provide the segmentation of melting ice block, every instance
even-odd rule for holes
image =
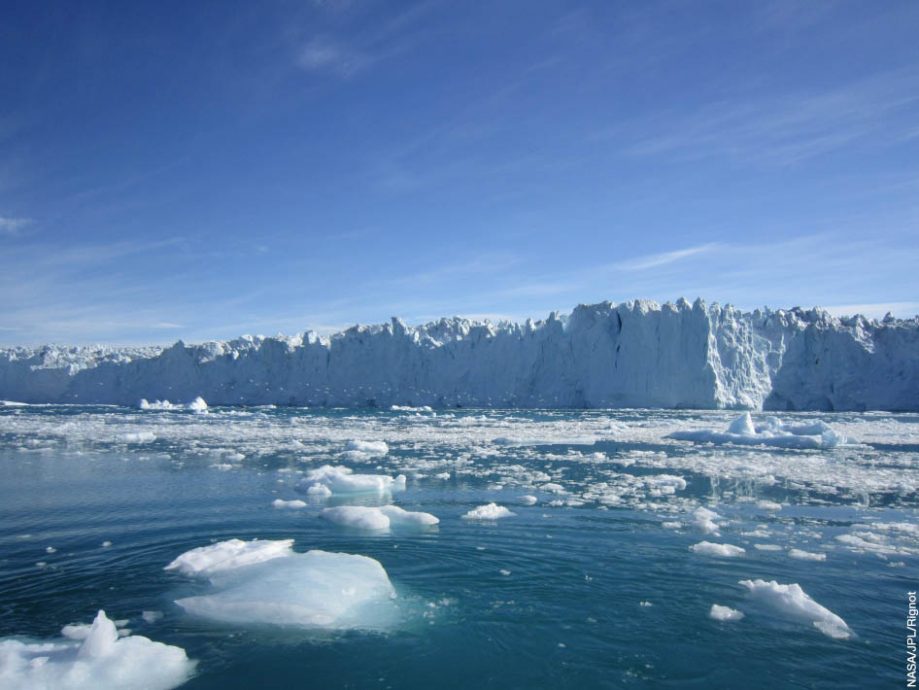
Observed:
[[[185,552],[171,564],[195,562],[198,566],[193,569],[178,568],[183,573],[207,577],[211,588],[206,594],[178,599],[175,603],[191,614],[218,621],[240,625],[273,625],[340,630],[345,629],[385,629],[396,620],[396,612],[393,602],[395,591],[384,568],[378,561],[365,556],[314,550],[299,554],[291,549],[293,540],[262,542],[241,551],[248,557],[240,557],[239,539]],[[223,552],[234,554],[231,558],[219,560],[210,557]]]
[[[705,443],[744,445],[762,445],[795,449],[827,449],[846,444],[848,440],[822,421],[801,425],[787,424],[775,417],[767,417],[760,425],[755,425],[749,412],[745,412],[731,423],[725,432],[711,429],[693,430],[682,430],[671,433],[668,438]]]
[[[306,477],[307,489],[310,494],[324,493],[320,487],[325,487],[329,495],[344,494],[384,494],[405,489],[406,479],[404,475],[399,475],[394,478],[386,475],[366,474],[356,474],[348,467],[326,465],[309,471]]]
[[[168,570],[176,570],[187,576],[208,576],[224,571],[232,570],[274,559],[292,556],[294,539],[278,540],[259,540],[245,541],[238,539],[231,539],[207,546],[195,548],[180,555],[164,568]]]
[[[848,639],[853,632],[842,618],[815,601],[797,584],[780,584],[776,581],[757,580],[743,580],[738,583],[747,588],[753,596],[771,607],[781,614],[791,619],[809,622],[824,634],[835,639]]]
[[[153,641],[145,637],[132,635],[120,636],[115,624],[100,610],[91,625],[68,625],[62,630],[63,638],[47,641],[34,641],[23,638],[8,638],[0,640],[0,687],[6,690],[169,690],[182,684],[192,675],[195,665],[181,648]]]
[[[357,506],[341,506],[324,509],[320,515],[323,519],[339,525],[363,530],[388,532],[392,528],[420,529],[436,525],[440,522],[437,517],[429,513],[407,511],[397,506],[389,505],[377,507]]]
[[[703,541],[689,547],[693,552],[705,555],[726,558],[737,557],[745,554],[744,548],[729,544],[722,544],[705,541]]]
[[[490,503],[475,508],[469,511],[462,516],[463,519],[472,520],[495,520],[516,515],[505,506],[500,506],[495,503]]]

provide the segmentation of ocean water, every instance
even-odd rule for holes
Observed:
[[[785,424],[825,423],[849,440],[834,447],[803,449],[668,439],[673,432],[706,429],[723,431],[738,413],[677,411],[310,410],[291,408],[212,408],[207,414],[78,406],[0,406],[0,637],[57,638],[64,624],[90,621],[100,607],[134,634],[183,648],[198,666],[185,688],[761,688],[864,688],[905,686],[907,592],[919,587],[919,414],[781,414]],[[295,539],[295,551],[315,549],[371,556],[383,565],[396,591],[397,618],[382,629],[325,630],[222,623],[191,616],[173,602],[202,586],[163,567],[187,550],[231,539]],[[339,526],[318,517],[327,505],[383,503],[437,515],[436,528],[376,534]],[[306,473],[324,464],[350,466],[355,472],[407,477],[405,490],[382,496],[316,498],[306,493]],[[752,594],[740,581],[757,579],[799,585],[811,599],[844,619],[851,633],[846,640],[827,635],[808,618]],[[462,519],[467,511],[494,501],[515,514],[493,522]],[[743,554],[726,559],[691,549],[702,541],[741,546]],[[721,622],[708,617],[713,603],[743,611],[742,620]],[[385,456],[348,449],[354,440],[386,442]],[[714,511],[715,535],[695,511],[702,506]],[[277,499],[305,501],[301,509],[274,509]]]

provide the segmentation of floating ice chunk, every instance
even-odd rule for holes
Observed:
[[[742,556],[746,553],[745,549],[734,545],[713,543],[707,541],[703,541],[691,546],[690,549],[695,553],[706,555],[726,558]]]
[[[789,557],[801,560],[814,561],[826,561],[826,553],[809,552],[795,548],[791,548],[788,553]]]
[[[781,551],[782,547],[776,544],[755,543],[754,547],[756,550],[768,552],[774,552]]]
[[[819,604],[806,594],[798,584],[780,584],[776,581],[757,580],[742,580],[738,583],[747,588],[753,596],[767,604],[783,615],[791,619],[810,622],[823,633],[835,639],[846,639],[852,636],[852,631],[841,617]]]
[[[665,521],[661,523],[662,527],[666,529],[679,529],[683,527],[682,522],[678,521]]]
[[[324,519],[339,525],[352,528],[373,531],[388,531],[392,528],[420,528],[431,527],[439,523],[439,518],[429,513],[407,511],[397,506],[390,505],[378,507],[356,506],[340,506],[324,509],[320,515]]]
[[[33,641],[21,638],[0,639],[0,686],[6,690],[103,690],[109,688],[123,690],[168,690],[184,683],[192,675],[195,665],[181,648],[160,643],[141,636],[120,635],[114,623],[100,609],[92,625],[71,625],[62,629],[63,639],[47,641]]]
[[[387,455],[389,451],[388,444],[382,441],[374,441],[352,440],[347,442],[345,451],[343,455],[346,459],[358,462],[362,462]]]
[[[188,403],[185,407],[186,410],[197,413],[208,413],[208,406],[206,402],[202,397],[198,396],[192,402]]]
[[[301,509],[307,507],[307,503],[305,501],[298,499],[289,500],[275,499],[272,503],[272,507],[279,509]]]
[[[720,527],[715,521],[722,518],[719,514],[707,508],[700,506],[693,512],[694,524],[698,529],[707,534],[720,535]]]
[[[722,621],[736,621],[741,620],[744,616],[743,612],[730,607],[717,604],[712,604],[709,614],[709,617],[715,620]]]
[[[123,434],[119,437],[122,442],[129,443],[149,443],[156,440],[156,436],[153,432],[147,431],[135,432]]]
[[[228,623],[243,625],[272,625],[332,629],[384,629],[396,621],[396,611],[392,602],[395,591],[384,568],[377,560],[364,556],[313,550],[306,553],[291,553],[287,556],[218,572],[210,578],[214,593],[180,599],[175,602],[190,614]]]
[[[756,504],[757,508],[767,511],[774,512],[780,511],[783,507],[781,503],[771,501],[767,500],[759,500]]]
[[[148,624],[152,624],[158,621],[163,618],[163,612],[156,610],[144,610],[141,615],[142,619]]]
[[[277,540],[259,540],[245,541],[238,539],[232,539],[207,546],[195,548],[180,555],[164,568],[168,570],[177,570],[185,575],[209,577],[214,574],[246,566],[293,555],[293,539]]]
[[[705,443],[745,445],[762,445],[796,449],[827,449],[846,444],[847,439],[822,422],[806,425],[789,425],[774,417],[767,417],[762,424],[755,426],[748,411],[728,425],[727,431],[705,430],[679,430],[670,434],[668,438]]]
[[[747,436],[755,436],[756,432],[751,416],[749,412],[745,412],[730,423],[728,430],[729,433]]]
[[[332,491],[326,485],[317,483],[308,487],[307,491],[307,495],[318,498],[327,498],[332,495]]]
[[[394,478],[386,475],[362,474],[354,474],[352,470],[346,467],[326,465],[309,471],[305,479],[313,485],[323,485],[333,494],[360,494],[364,493],[383,494],[398,490],[405,490],[406,479],[404,475],[400,475]]]
[[[199,413],[205,413],[209,410],[206,402],[202,397],[198,396],[192,401],[184,405],[173,403],[167,400],[156,400],[151,402],[143,398],[137,403],[140,410],[153,411],[167,411],[184,410]]]
[[[532,495],[525,495],[520,497],[519,502],[521,505],[530,506],[535,505],[538,501],[537,497]]]
[[[472,520],[495,520],[516,515],[505,506],[500,506],[495,503],[490,503],[475,508],[469,511],[462,516],[463,519]]]

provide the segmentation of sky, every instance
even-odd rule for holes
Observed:
[[[397,316],[416,324],[449,315],[518,320],[606,300],[701,298],[744,308],[822,305],[835,313],[909,316],[919,312],[919,9],[916,0],[840,1],[478,2],[345,0],[234,2],[15,2],[0,2],[0,344],[193,342],[249,334],[327,332]]]

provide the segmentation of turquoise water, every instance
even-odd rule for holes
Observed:
[[[99,407],[0,407],[0,636],[56,637],[64,623],[88,622],[99,607],[139,635],[183,648],[199,664],[186,688],[307,688],[898,687],[904,685],[906,593],[919,585],[919,415],[783,415],[787,421],[821,420],[850,437],[850,444],[829,450],[810,451],[691,444],[665,438],[676,429],[725,428],[733,413],[622,411],[556,412],[486,411],[312,411],[296,409],[213,409],[206,415]],[[382,632],[304,630],[223,624],[192,618],[173,603],[193,585],[163,567],[186,550],[229,538],[295,539],[295,550],[319,549],[367,555],[382,563],[398,593],[399,623]],[[439,516],[438,528],[413,533],[375,534],[339,527],[317,517],[324,504],[307,498],[302,473],[322,464],[345,464],[360,472],[408,476],[406,490],[392,495],[395,504]],[[751,596],[738,581],[759,578],[799,584],[812,599],[843,618],[855,634],[837,640]],[[463,520],[466,511],[494,500],[516,514],[493,523]],[[740,558],[715,558],[689,550],[702,540],[741,546]],[[348,440],[386,441],[389,453],[373,459],[346,453]],[[720,535],[705,534],[693,521],[692,512],[702,504],[720,514]],[[744,619],[728,623],[708,618],[713,602],[744,611]],[[274,509],[275,498],[305,500],[301,510]],[[826,556],[822,561],[792,559],[789,548]],[[159,620],[143,621],[141,611],[161,611]],[[537,505],[521,505],[523,495],[537,496]]]

